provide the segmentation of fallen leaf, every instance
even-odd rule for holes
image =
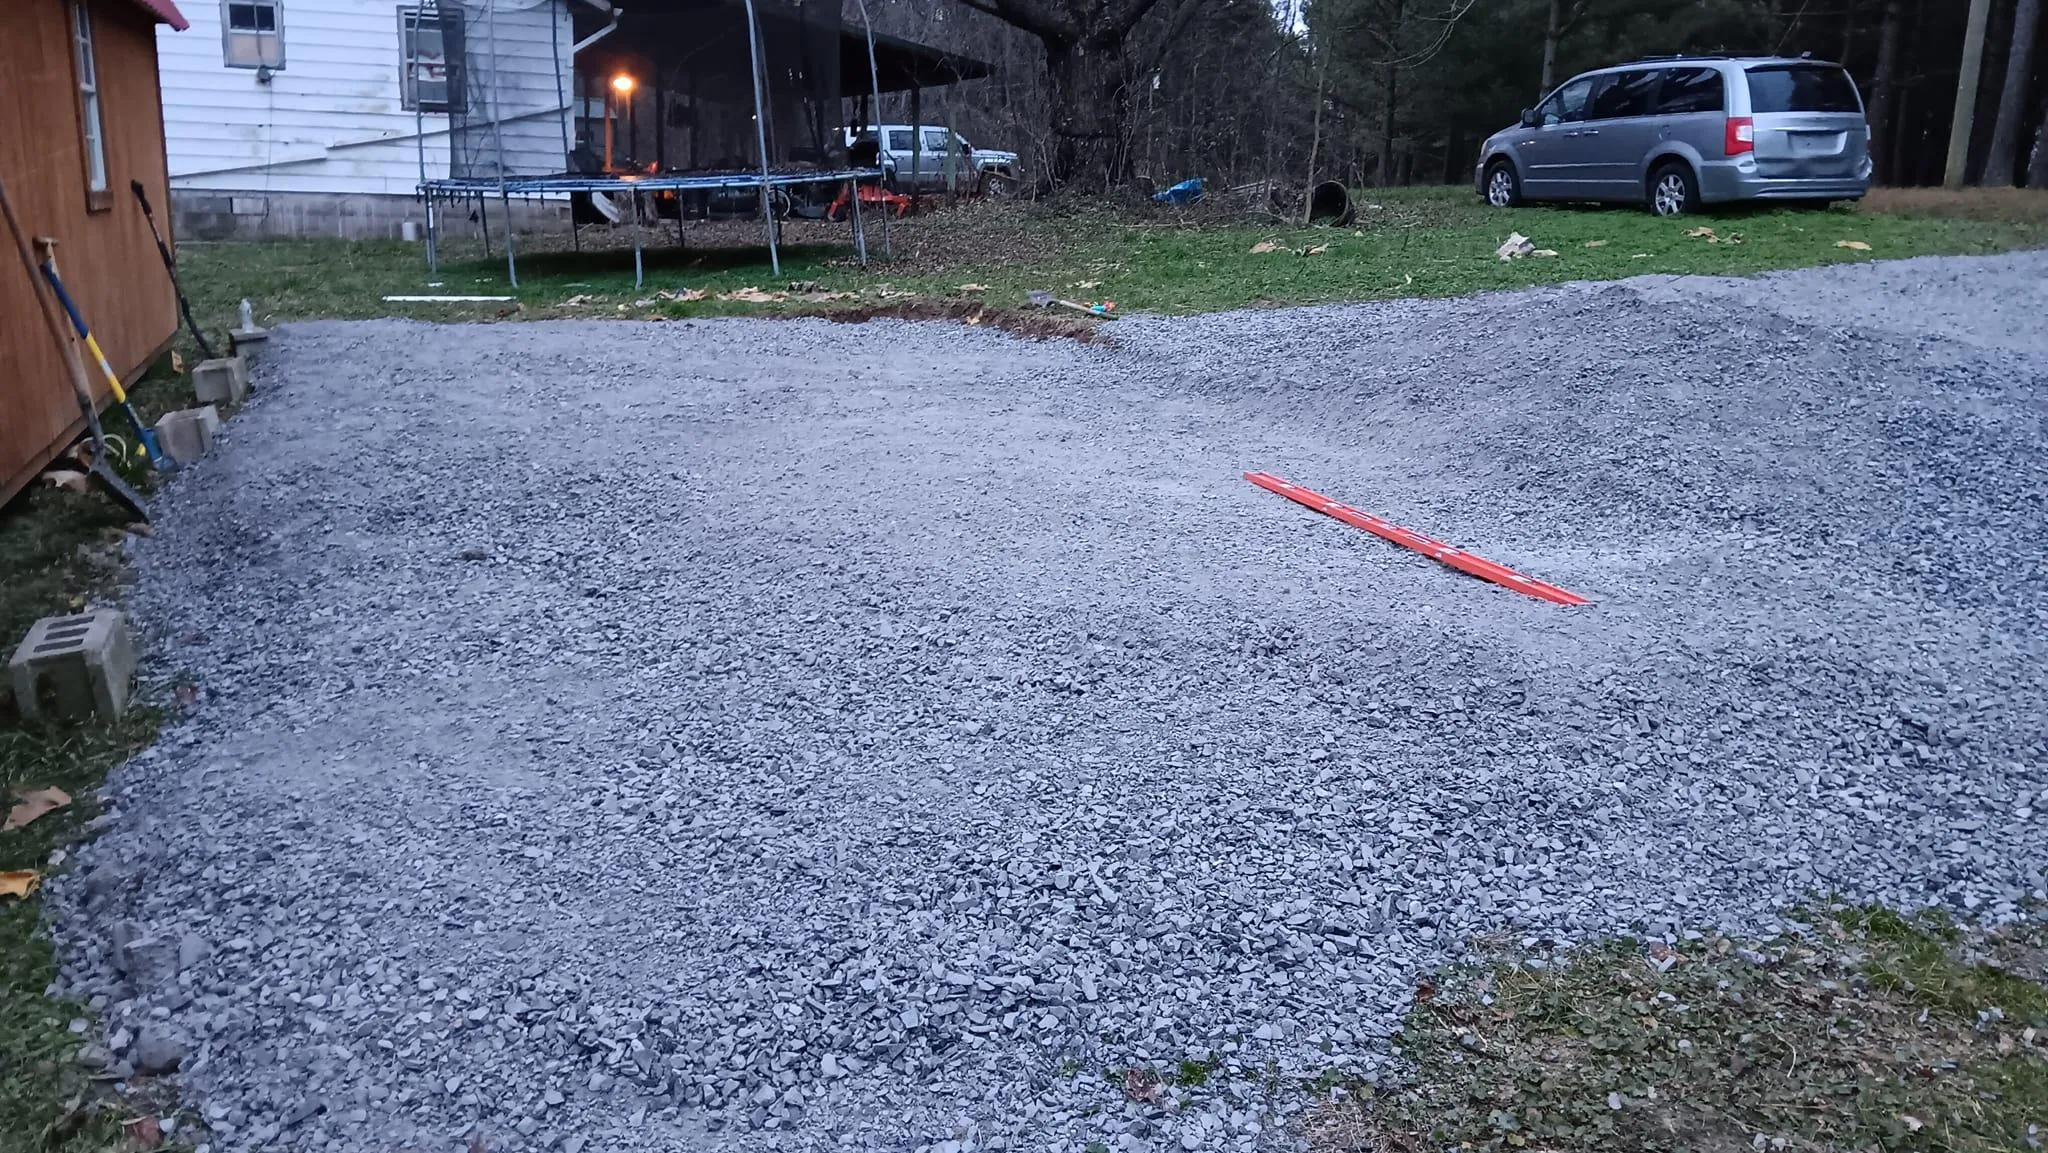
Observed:
[[[189,709],[197,704],[199,697],[199,693],[196,687],[188,684],[180,684],[174,690],[174,698],[179,707]]]
[[[686,288],[676,292],[672,292],[665,290],[657,293],[657,297],[662,299],[689,302],[704,300],[708,295],[706,291],[692,288]]]
[[[1631,259],[1639,259],[1650,258],[1652,254],[1648,253],[1636,253],[1631,255]]]
[[[1685,234],[1688,238],[1705,239],[1714,239],[1716,235],[1714,228],[1703,226],[1699,226],[1688,230]]]
[[[764,292],[757,287],[749,286],[726,293],[719,294],[718,300],[754,303],[768,303],[785,301],[788,295],[784,293],[772,293]]]
[[[185,371],[185,362],[180,351],[173,350],[171,357],[172,362],[171,366],[174,374],[182,375]]]
[[[819,282],[810,280],[788,282],[787,290],[792,293],[809,293],[822,291],[822,286]]]
[[[1100,286],[1101,281],[1097,280],[1086,280],[1088,281],[1076,282],[1073,287],[1084,290],[1090,290]]]
[[[51,470],[43,473],[40,478],[49,486],[79,493],[89,492],[89,478],[86,473],[72,470]]]
[[[1590,248],[1597,248],[1606,246],[1609,242],[1605,240],[1591,240],[1584,243],[1583,247]]]
[[[1557,250],[1545,249],[1534,249],[1528,255],[1539,258],[1553,258],[1561,255]]]
[[[1414,999],[1419,1002],[1424,1002],[1433,998],[1437,991],[1436,986],[1428,980],[1424,980],[1417,983],[1414,994]]]
[[[957,291],[963,294],[980,294],[988,291],[988,286],[976,283],[969,283],[957,286]]]
[[[1871,251],[1871,246],[1864,241],[1844,239],[1836,242],[1835,247],[1859,251]]]
[[[811,303],[820,303],[855,298],[858,294],[848,291],[823,291],[808,293],[799,298],[804,301]]]
[[[578,294],[560,302],[559,307],[567,308],[584,306],[590,303],[594,297],[587,294]]]
[[[62,789],[52,786],[29,791],[16,791],[18,801],[11,809],[4,822],[0,824],[0,831],[7,831],[23,827],[46,814],[72,804],[72,798]]]
[[[1321,244],[1305,248],[1302,255],[1307,256],[1320,254],[1328,251],[1330,245],[1326,243]]]
[[[1264,240],[1254,244],[1249,251],[1253,254],[1264,254],[1279,251],[1281,247],[1275,240]]]
[[[154,1149],[161,1145],[163,1138],[161,1127],[155,1116],[143,1116],[123,1122],[124,1133],[132,1148],[140,1150]]]
[[[34,893],[40,882],[40,874],[34,870],[16,870],[0,872],[0,896],[12,896],[25,899]]]
[[[1900,1114],[1900,1120],[1910,1132],[1916,1132],[1924,1127],[1925,1123],[1911,1114]]]
[[[1159,1077],[1147,1071],[1133,1068],[1126,1070],[1123,1081],[1123,1092],[1127,1099],[1136,1102],[1154,1102],[1163,1095],[1163,1087]]]

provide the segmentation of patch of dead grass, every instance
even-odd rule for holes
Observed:
[[[1907,217],[1946,217],[1998,223],[2048,225],[2048,189],[1980,188],[1953,190],[1942,188],[1878,188],[1872,189],[1858,205],[1859,212]]]

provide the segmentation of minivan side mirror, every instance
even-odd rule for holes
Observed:
[[[1521,112],[1520,121],[1521,126],[1525,128],[1534,128],[1539,126],[1539,118],[1536,108],[1526,108]]]

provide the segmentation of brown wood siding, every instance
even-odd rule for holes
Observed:
[[[168,227],[167,175],[153,22],[141,8],[124,0],[90,0],[108,179],[105,211],[89,211],[85,155],[70,32],[70,0],[0,0],[0,171],[25,233],[58,238],[58,268],[101,348],[126,381],[137,377],[176,333],[175,296],[128,182],[142,180],[163,229]],[[60,348],[46,331],[32,285],[9,240],[0,237],[0,503],[12,497],[72,435],[81,418]],[[110,400],[109,389],[91,368],[99,403]]]

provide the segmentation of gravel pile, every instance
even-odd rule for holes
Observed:
[[[1787,904],[1824,891],[2008,917],[2044,884],[2044,661],[2048,256],[1804,271],[1752,281],[1641,280],[1462,299],[1119,323],[1119,348],[1024,342],[950,325],[794,323],[297,324],[277,333],[256,402],[166,495],[131,598],[158,675],[198,686],[198,701],[111,783],[106,833],[54,884],[67,990],[95,999],[111,1032],[97,1056],[121,1076],[175,1070],[215,1150],[495,1150],[1196,1150],[1282,1147],[1306,1077],[1377,1073],[1415,976],[1484,931],[1561,944],[1616,930],[1768,929]],[[1263,467],[1594,597],[1569,611],[1455,574],[1243,483]],[[1160,1092],[1120,1079],[1133,1066],[1169,1074]]]

